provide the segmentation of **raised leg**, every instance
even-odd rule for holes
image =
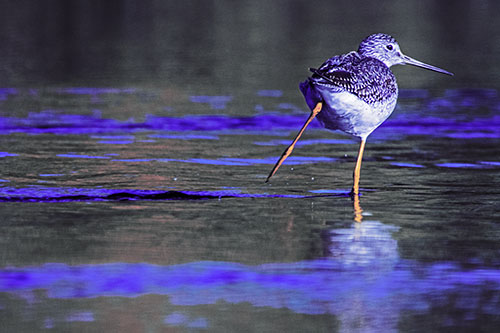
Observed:
[[[282,155],[273,168],[266,180],[267,183],[271,177],[276,173],[278,169],[284,161],[292,152],[296,143],[299,139],[309,124],[316,116],[321,110],[322,108],[322,102],[318,102],[314,109],[312,111],[309,117],[289,147],[284,151]]]
[[[357,196],[359,193],[359,183],[361,166],[366,139],[367,138],[362,138],[361,140],[357,158],[356,164],[353,175],[354,180],[353,187],[351,193],[352,195]]]

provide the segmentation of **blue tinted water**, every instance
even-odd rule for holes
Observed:
[[[238,98],[233,96],[191,96],[189,104],[205,104],[205,114],[188,114],[168,105],[154,114],[149,109],[133,118],[116,117],[112,109],[127,99],[131,106],[144,95],[160,96],[159,92],[130,88],[67,88],[37,89],[3,89],[5,108],[14,96],[56,104],[61,93],[90,106],[85,112],[69,107],[37,111],[3,112],[0,119],[2,175],[0,193],[3,210],[0,280],[0,311],[14,309],[6,327],[18,327],[20,323],[39,329],[63,327],[72,323],[86,323],[100,329],[111,312],[110,301],[121,309],[141,304],[156,314],[148,320],[155,327],[222,330],[247,326],[239,322],[237,311],[271,328],[274,316],[318,328],[331,327],[346,331],[361,327],[362,331],[395,331],[406,325],[414,326],[418,318],[433,318],[427,328],[475,327],[479,322],[494,326],[500,306],[500,260],[496,223],[500,162],[497,157],[500,100],[493,90],[450,90],[440,95],[423,90],[403,91],[397,112],[369,138],[362,172],[360,201],[352,201],[348,194],[358,142],[352,138],[323,130],[314,122],[292,155],[268,185],[264,178],[307,116],[275,90],[255,91],[256,105],[267,105],[248,116],[224,114]],[[235,317],[233,322],[224,321],[227,311]],[[312,324],[301,315],[318,318]],[[153,98],[146,105],[161,103]],[[38,315],[25,319],[29,311]]]

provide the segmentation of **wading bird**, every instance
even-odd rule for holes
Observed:
[[[398,94],[398,88],[395,77],[390,68],[391,66],[408,64],[450,75],[454,75],[447,71],[419,61],[403,54],[396,40],[387,34],[378,33],[369,36],[360,43],[358,50],[330,58],[318,69],[311,68],[312,76],[300,84],[300,89],[311,112],[309,117],[291,144],[284,152],[268,176],[266,183],[274,175],[282,163],[291,153],[296,143],[310,122],[317,116],[321,124],[326,128],[332,130],[339,130],[360,138],[360,145],[353,175],[354,182],[351,194],[358,195],[361,163],[367,137],[390,116],[396,105]]]

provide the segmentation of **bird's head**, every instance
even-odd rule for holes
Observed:
[[[419,61],[403,54],[397,41],[389,35],[381,33],[377,33],[367,37],[359,44],[358,52],[361,56],[374,58],[383,62],[386,66],[390,67],[398,64],[402,65],[407,64],[420,67],[449,75],[454,75],[451,73],[442,69]]]

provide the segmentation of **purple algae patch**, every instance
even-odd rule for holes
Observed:
[[[307,117],[304,115],[292,115],[284,116],[278,113],[268,113],[255,116],[247,117],[233,117],[225,115],[194,115],[176,118],[172,117],[159,117],[150,115],[146,118],[145,127],[155,130],[181,132],[184,131],[212,131],[216,132],[233,131],[243,131],[247,133],[250,131],[262,131],[269,135],[277,135],[272,131],[279,130],[296,130],[300,128]],[[311,129],[320,127],[319,123],[315,122],[310,124]]]
[[[94,314],[91,312],[83,311],[85,312],[75,312],[66,317],[66,321],[69,322],[93,322],[94,320]]]
[[[245,162],[233,161],[226,159],[210,159],[194,158],[192,159],[184,159],[186,160],[178,159],[174,159],[170,160],[166,159],[161,160],[162,162],[166,161],[171,162],[175,162],[192,163],[196,164],[215,165],[237,166],[241,166],[252,165],[249,163]]]
[[[36,134],[49,133],[61,135],[115,133],[134,133],[138,131],[160,131],[177,133],[157,133],[161,135],[172,135],[172,138],[182,139],[182,132],[214,132],[198,139],[211,139],[220,133],[266,133],[267,135],[280,136],[284,135],[284,131],[297,131],[307,118],[307,113],[302,109],[288,103],[281,103],[278,108],[288,110],[283,112],[272,112],[266,111],[253,116],[238,117],[220,114],[196,115],[187,115],[180,117],[167,117],[147,115],[144,121],[122,120],[103,118],[98,110],[89,115],[66,114],[62,111],[52,110],[31,113],[26,117],[0,117],[0,134],[23,133]],[[384,140],[413,135],[467,139],[500,139],[500,116],[491,113],[466,114],[457,112],[456,107],[465,107],[472,110],[481,107],[490,110],[500,110],[500,106],[496,90],[480,89],[448,91],[446,97],[429,99],[428,105],[424,106],[427,111],[434,112],[440,116],[423,115],[416,112],[405,113],[397,112],[373,134],[373,138],[380,138]],[[86,88],[61,88],[60,92],[64,93],[84,95],[130,93],[134,90],[111,88]],[[208,103],[212,109],[224,109],[233,96],[191,96],[192,103]],[[403,93],[409,98],[425,98],[425,91],[416,90]],[[275,90],[262,90],[257,93],[265,95],[277,94]],[[189,133],[184,139],[197,139],[198,133]],[[310,124],[310,128],[322,128],[317,120]],[[264,145],[273,145],[281,143],[259,144]],[[11,90],[4,90],[5,95]],[[442,113],[443,109],[450,111]],[[305,145],[299,141],[299,145]]]
[[[397,162],[392,162],[389,164],[400,167],[415,168],[425,168],[425,166],[418,164],[409,163]]]
[[[0,152],[0,158],[5,157],[13,157],[18,156],[20,155],[6,152]]]
[[[112,162],[149,162],[156,161],[159,159],[142,158],[138,158],[136,159],[113,159]]]
[[[137,89],[133,88],[108,88],[86,87],[70,87],[66,88],[61,88],[56,90],[56,92],[61,93],[77,95],[89,95],[110,94],[131,94],[137,92]]]
[[[95,156],[80,154],[57,154],[56,156],[60,157],[71,158],[75,158],[92,159],[108,159],[111,157],[107,156]]]
[[[47,133],[68,135],[79,134],[88,134],[99,135],[103,133],[127,133],[141,131],[164,131],[175,132],[198,131],[209,131],[220,132],[229,131],[262,131],[270,135],[280,135],[273,131],[280,130],[296,130],[300,128],[307,117],[303,115],[285,115],[278,113],[269,113],[246,117],[234,117],[226,115],[190,115],[182,117],[163,117],[151,115],[147,115],[144,122],[136,122],[132,120],[122,121],[111,119],[102,118],[98,111],[90,115],[70,115],[51,110],[47,110],[37,113],[30,113],[26,118],[8,117],[0,117],[0,134],[22,133],[37,134]],[[319,122],[314,122],[309,126],[313,128],[320,128]]]
[[[279,157],[256,158],[230,158],[208,159],[201,158],[183,159],[170,159],[166,158],[148,159],[113,159],[112,162],[150,162],[154,161],[166,163],[172,162],[191,163],[198,164],[215,165],[238,166],[247,166],[263,164],[270,165],[274,165],[279,158]],[[282,165],[296,165],[337,161],[337,158],[323,157],[312,157],[290,156]]]
[[[438,164],[434,164],[439,167],[450,168],[458,168],[473,169],[477,169],[486,168],[484,167],[486,166],[477,164],[469,163],[442,163]]]
[[[276,97],[274,98],[282,97],[283,93],[283,91],[279,90],[259,90],[258,92],[257,90],[257,95],[263,97]]]
[[[178,312],[174,312],[165,317],[164,322],[165,324],[169,325],[178,326],[185,325],[188,321],[189,320],[188,316]]]
[[[134,141],[132,140],[102,140],[97,142],[101,144],[117,145],[121,145],[134,143]]]
[[[130,135],[92,135],[91,138],[100,139],[109,139],[113,140],[117,139],[132,140],[135,138],[134,136]]]
[[[493,138],[500,138],[500,134],[498,131],[497,133],[480,131],[481,132],[462,132],[448,133],[443,136],[445,136],[450,138],[463,139],[472,139]]]
[[[496,166],[500,167],[500,162],[496,161],[478,161],[479,165],[480,164],[491,166]]]
[[[401,89],[399,92],[398,98],[403,99],[424,99],[429,97],[429,91],[425,89]]]
[[[346,139],[312,139],[308,140],[301,140],[296,143],[296,147],[312,145],[321,144],[352,144],[356,143],[352,140]],[[253,144],[261,146],[271,146],[286,145],[290,145],[292,141],[291,139],[287,140],[279,140],[263,141],[253,142]]]
[[[280,157],[270,157],[266,158],[260,159],[236,158],[224,158],[217,160],[216,164],[229,165],[254,165],[263,164],[274,165],[279,158]],[[338,160],[334,158],[324,157],[310,157],[294,156],[290,156],[282,165],[297,165],[314,163],[325,162],[332,162]],[[190,162],[202,162],[200,161],[191,159]],[[212,160],[203,160],[206,161],[214,161]]]
[[[309,198],[310,196],[301,195],[283,194],[255,193],[241,193],[241,191],[235,190],[205,191],[159,190],[108,189],[102,188],[87,189],[83,188],[34,186],[23,188],[0,186],[0,202],[81,202],[104,201],[158,201],[181,200],[201,200],[231,198]]]
[[[349,195],[350,191],[351,190],[335,189],[321,189],[319,190],[312,190],[308,191],[311,193],[318,194],[326,194],[343,195]]]
[[[103,140],[98,141],[98,143],[103,144],[129,144],[134,143],[134,141],[135,137],[131,135],[92,135],[91,137],[95,139],[101,139]]]
[[[115,120],[101,118],[99,112],[95,112],[91,115],[75,115],[63,114],[59,112],[51,110],[46,110],[36,113],[30,113],[26,118],[6,117],[0,117],[0,134],[9,134],[18,132],[22,133],[37,134],[47,133],[58,134],[87,134],[122,131],[130,128],[131,122],[123,122]]]
[[[384,253],[367,257],[364,262],[353,262],[349,252],[347,256],[336,256],[293,262],[248,265],[232,262],[202,261],[173,265],[156,265],[145,263],[130,263],[118,262],[102,264],[70,265],[59,263],[48,263],[37,266],[0,268],[0,292],[15,293],[45,290],[49,298],[74,299],[104,297],[137,297],[148,294],[168,295],[170,304],[192,306],[219,302],[238,303],[249,303],[256,307],[287,308],[296,313],[313,314],[342,314],[346,308],[358,309],[361,303],[367,312],[380,314],[382,322],[386,313],[392,315],[398,311],[428,309],[432,304],[432,298],[445,298],[451,295],[466,299],[479,297],[487,286],[492,296],[486,299],[480,307],[491,314],[500,314],[497,304],[500,287],[499,269],[481,267],[463,268],[454,262],[428,264],[392,257],[388,258]],[[394,245],[390,235],[392,228],[383,228],[375,224],[361,238],[357,236],[356,242],[365,245],[364,250],[370,253],[389,243]],[[164,324],[206,328],[208,324],[204,317],[192,317],[181,312],[173,312],[164,317]],[[336,230],[343,233],[335,236],[337,246],[345,246],[346,251],[352,251],[356,228]],[[94,313],[86,311],[78,311],[67,316],[67,321],[94,321]],[[478,308],[456,303],[461,312],[477,313]],[[356,295],[356,302],[352,303],[352,295]],[[375,311],[380,308],[392,311]],[[355,260],[360,253],[353,253]],[[389,250],[397,251],[397,245]]]
[[[211,135],[191,134],[152,134],[147,136],[151,138],[166,139],[171,139],[190,140],[217,140],[220,138],[216,135]]]
[[[396,113],[390,119],[381,125],[379,129],[374,132],[373,136],[385,138],[406,136],[413,135],[422,135],[434,137],[444,137],[468,139],[485,138],[500,138],[498,128],[500,128],[500,116],[494,116],[487,118],[461,119],[436,117],[430,116],[424,117],[413,114],[406,114]]]
[[[232,100],[232,96],[190,96],[190,101],[196,103],[205,103],[209,104],[212,109],[217,110],[225,109],[226,108],[226,104]]]
[[[3,101],[7,100],[9,95],[16,95],[18,94],[18,90],[15,88],[0,88],[0,101]]]

